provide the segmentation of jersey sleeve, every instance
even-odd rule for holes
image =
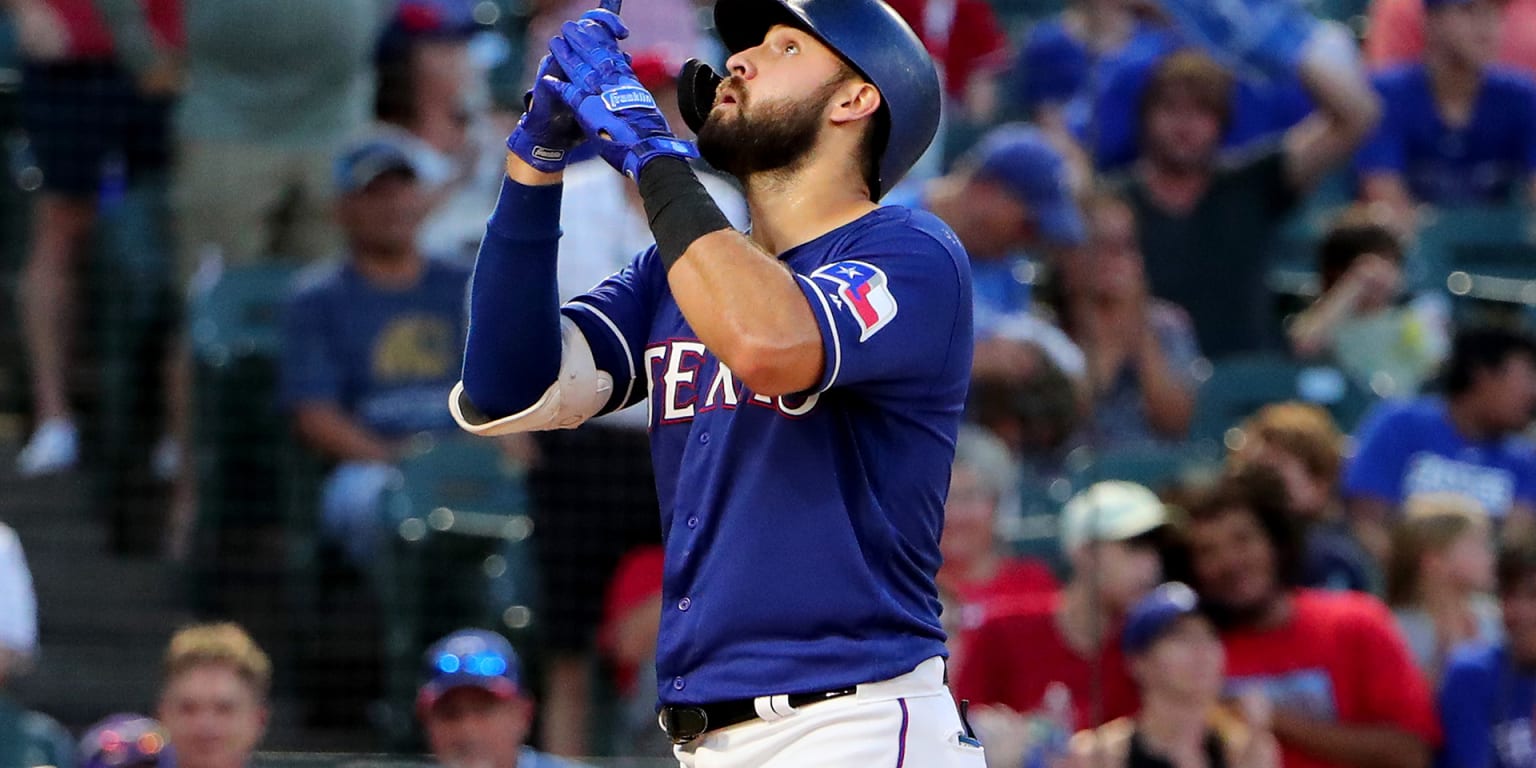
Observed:
[[[1374,412],[1367,416],[1357,435],[1358,449],[1346,468],[1343,485],[1343,494],[1346,499],[1366,497],[1386,501],[1394,505],[1401,503],[1402,481],[1406,466],[1408,447],[1402,427],[1403,417],[1391,403],[1384,402],[1376,407]]]
[[[1493,676],[1482,661],[1484,654],[1469,654],[1470,647],[1451,656],[1438,697],[1438,706],[1443,742],[1436,765],[1440,768],[1494,768],[1490,704],[1495,694]]]
[[[566,302],[560,312],[576,324],[591,347],[597,369],[611,375],[614,384],[613,394],[599,415],[615,412],[643,400],[647,393],[642,359],[661,284],[665,277],[662,266],[653,247],[641,253],[623,269],[603,281],[591,290]]]
[[[946,228],[938,233],[912,227],[886,226],[871,231],[839,252],[832,261],[795,277],[819,325],[825,358],[823,373],[813,390],[820,393],[835,387],[910,387],[915,395],[932,394],[947,373],[962,365],[968,376],[972,341],[972,314],[969,269],[963,251]]]
[[[321,293],[301,292],[291,299],[285,308],[283,322],[283,340],[279,376],[279,397],[282,407],[291,409],[304,402],[339,402],[341,395],[341,376],[335,352],[326,341],[331,336],[325,332],[324,308]]]
[[[1391,726],[1421,738],[1432,748],[1440,743],[1441,737],[1438,719],[1427,681],[1415,664],[1407,645],[1385,606],[1373,598],[1361,596],[1361,608],[1347,627],[1353,637],[1356,678],[1360,698],[1359,722]]]

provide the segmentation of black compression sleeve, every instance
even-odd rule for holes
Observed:
[[[695,240],[713,232],[731,228],[731,224],[710,196],[686,161],[664,156],[646,163],[639,174],[638,186],[661,259],[668,270],[676,263]]]

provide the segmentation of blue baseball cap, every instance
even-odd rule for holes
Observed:
[[[434,41],[468,41],[485,28],[476,16],[477,0],[401,0],[388,24],[379,37],[376,56],[381,61],[404,54],[415,42]]]
[[[1065,159],[1037,127],[1021,123],[1001,125],[985,134],[970,152],[968,162],[975,177],[999,183],[1027,207],[1037,223],[1041,237],[1053,246],[1078,246],[1085,240],[1085,229],[1072,192]]]
[[[337,158],[334,169],[334,180],[337,194],[344,196],[355,193],[386,173],[400,171],[419,179],[424,175],[413,151],[401,141],[391,136],[384,134],[356,142],[346,147]]]
[[[454,632],[435,643],[425,652],[423,659],[423,682],[418,692],[417,704],[419,711],[429,710],[447,692],[459,688],[472,687],[488,691],[503,699],[512,699],[522,692],[520,661],[510,643],[498,633],[477,629],[465,629]]]
[[[1199,613],[1199,604],[1197,595],[1191,588],[1181,582],[1168,582],[1158,587],[1135,604],[1128,613],[1122,636],[1122,647],[1126,655],[1137,655],[1146,651],[1180,619]]]

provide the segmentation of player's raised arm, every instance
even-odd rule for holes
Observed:
[[[596,413],[608,402],[612,380],[596,370],[592,351],[578,328],[560,316],[556,272],[562,175],[569,150],[581,139],[580,126],[554,91],[561,73],[551,58],[545,57],[529,97],[528,109],[508,140],[507,175],[480,248],[470,288],[469,323],[461,382],[451,396],[450,407],[462,427],[479,434],[498,434],[573,426]],[[617,17],[610,14],[614,34],[626,34]]]
[[[698,156],[692,144],[675,138],[651,95],[638,82],[612,35],[598,22],[569,22],[550,49],[571,80],[560,91],[589,135],[597,138],[602,156],[616,169],[637,180],[673,296],[697,337],[753,392],[769,396],[800,392],[812,387],[820,378],[825,358],[817,321],[793,274],[779,260],[730,226],[685,160]],[[841,217],[843,224],[871,210],[868,194],[856,189],[832,200],[813,196],[796,199],[802,225],[777,232],[756,232],[773,250],[782,251],[828,229],[827,221]],[[850,82],[845,85],[852,95],[844,108],[851,120],[878,109],[880,97],[872,86]]]

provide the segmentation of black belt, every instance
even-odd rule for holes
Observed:
[[[662,706],[659,718],[660,725],[674,744],[686,744],[708,732],[759,718],[754,699],[744,699],[693,706]],[[856,686],[839,690],[787,695],[787,703],[792,709],[856,693]]]

